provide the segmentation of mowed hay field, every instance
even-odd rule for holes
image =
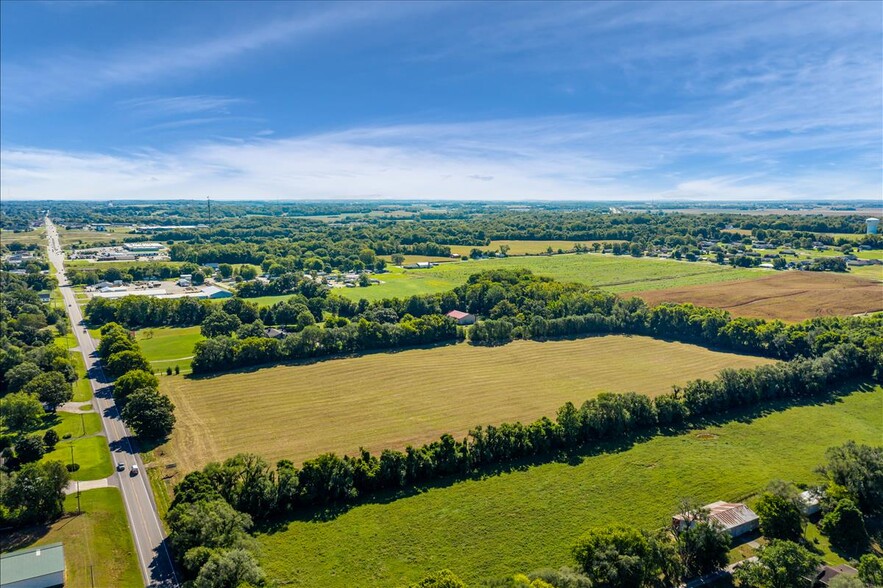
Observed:
[[[883,282],[848,275],[823,272],[809,272],[789,271],[751,280],[634,293],[652,305],[664,302],[693,303],[698,305],[726,309],[733,315],[790,321],[798,321],[814,317],[832,315],[849,315],[883,310]]]
[[[434,571],[448,567],[473,587],[483,580],[550,567],[573,565],[569,548],[580,535],[592,527],[618,523],[651,529],[664,526],[683,496],[705,504],[717,500],[742,501],[762,491],[774,478],[812,485],[822,480],[814,468],[824,461],[825,450],[851,439],[860,443],[879,444],[882,421],[883,388],[854,393],[833,402],[787,408],[767,415],[735,414],[729,423],[675,435],[657,436],[629,447],[609,448],[593,455],[429,489],[408,497],[356,506],[326,520],[321,517],[293,521],[257,536],[262,549],[261,563],[271,580],[285,586],[362,587],[406,585]]]
[[[281,366],[202,379],[161,378],[161,386],[176,405],[177,424],[171,440],[163,450],[181,474],[240,452],[256,452],[271,461],[286,458],[299,462],[328,451],[353,454],[362,446],[374,452],[432,440],[447,432],[462,438],[473,425],[516,421],[531,421],[542,416],[554,417],[557,409],[568,400],[578,404],[604,391],[633,391],[653,396],[670,391],[671,385],[713,375],[726,367],[748,367],[771,361],[762,358],[711,351],[701,347],[643,337],[607,336],[575,340],[547,342],[519,341],[496,348],[476,347],[465,344],[329,360],[311,364]]]

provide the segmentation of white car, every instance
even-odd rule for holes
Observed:
[[[134,476],[138,475],[139,471],[137,464],[133,464],[130,471],[130,476]]]

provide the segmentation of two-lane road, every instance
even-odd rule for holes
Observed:
[[[96,354],[95,342],[85,329],[81,312],[64,271],[63,258],[56,228],[47,215],[46,226],[49,243],[49,258],[56,270],[60,288],[73,331],[84,359],[88,376],[94,393],[93,404],[101,416],[114,464],[123,463],[126,469],[115,473],[117,484],[120,488],[135,546],[143,579],[148,586],[179,586],[174,566],[165,541],[165,534],[153,498],[148,478],[141,460],[128,431],[120,417],[111,393],[111,380],[105,376]],[[132,465],[136,465],[141,473],[133,474]]]

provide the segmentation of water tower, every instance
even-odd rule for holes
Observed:
[[[879,219],[871,217],[866,219],[867,234],[874,235],[878,233]]]

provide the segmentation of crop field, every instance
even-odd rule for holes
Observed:
[[[716,352],[696,346],[641,337],[608,336],[548,342],[519,341],[497,348],[475,347],[465,344],[329,360],[310,364],[281,366],[202,379],[161,377],[161,386],[175,404],[178,421],[170,443],[163,449],[183,473],[243,451],[259,453],[271,461],[287,457],[297,462],[330,451],[353,454],[361,446],[373,451],[421,443],[449,432],[461,437],[474,425],[551,417],[566,400],[579,404],[603,391],[632,391],[652,395],[670,391],[671,385],[713,375],[725,367],[749,367],[770,361],[763,358]]]
[[[181,328],[167,327],[143,329],[136,333],[136,340],[145,356],[155,371],[164,371],[168,367],[174,368],[177,364],[183,371],[189,371],[195,343],[203,339],[199,326]]]
[[[588,456],[523,469],[488,477],[429,488],[404,498],[360,505],[327,518],[303,518],[257,536],[262,549],[261,562],[270,579],[284,586],[396,586],[406,584],[438,569],[449,568],[472,586],[484,579],[546,567],[573,565],[568,550],[577,537],[591,527],[619,523],[654,529],[664,525],[682,497],[691,497],[702,504],[717,500],[741,501],[763,490],[773,478],[809,484],[820,480],[814,468],[823,461],[826,448],[851,440],[879,445],[882,420],[883,388],[871,391],[855,392],[834,402],[793,407],[763,416],[745,414],[719,426],[656,437],[628,446],[611,447]]]
[[[115,488],[101,488],[81,492],[80,500],[81,514],[77,515],[77,502],[75,494],[66,497],[64,509],[69,514],[48,526],[39,526],[2,534],[2,551],[14,550],[60,542],[64,543],[65,552],[66,578],[65,586],[69,588],[87,588],[91,586],[112,586],[122,588],[143,586],[132,539],[119,490]]]
[[[614,239],[605,241],[581,240],[493,240],[487,245],[450,245],[451,252],[463,255],[468,255],[472,249],[476,248],[485,251],[498,251],[503,244],[509,247],[508,255],[533,255],[547,253],[549,246],[556,254],[559,249],[566,252],[572,250],[578,243],[590,247],[595,243],[620,243],[624,241]]]
[[[364,288],[347,288],[336,290],[346,297],[357,300],[363,298],[370,300],[442,292],[463,284],[470,275],[486,270],[526,268],[538,275],[548,276],[564,282],[578,282],[615,292],[629,292],[654,289],[665,289],[681,286],[716,283],[768,275],[768,270],[735,268],[708,263],[693,263],[662,259],[592,254],[570,254],[549,256],[515,257],[448,263],[429,269],[404,270],[393,267],[390,272],[377,276],[385,283]]]
[[[880,282],[849,275],[821,272],[805,272],[792,271],[777,273],[763,278],[751,280],[635,293],[650,304],[665,302],[690,302],[698,305],[722,308],[738,316],[797,321],[818,316],[835,315],[849,315],[883,310],[883,286]]]

